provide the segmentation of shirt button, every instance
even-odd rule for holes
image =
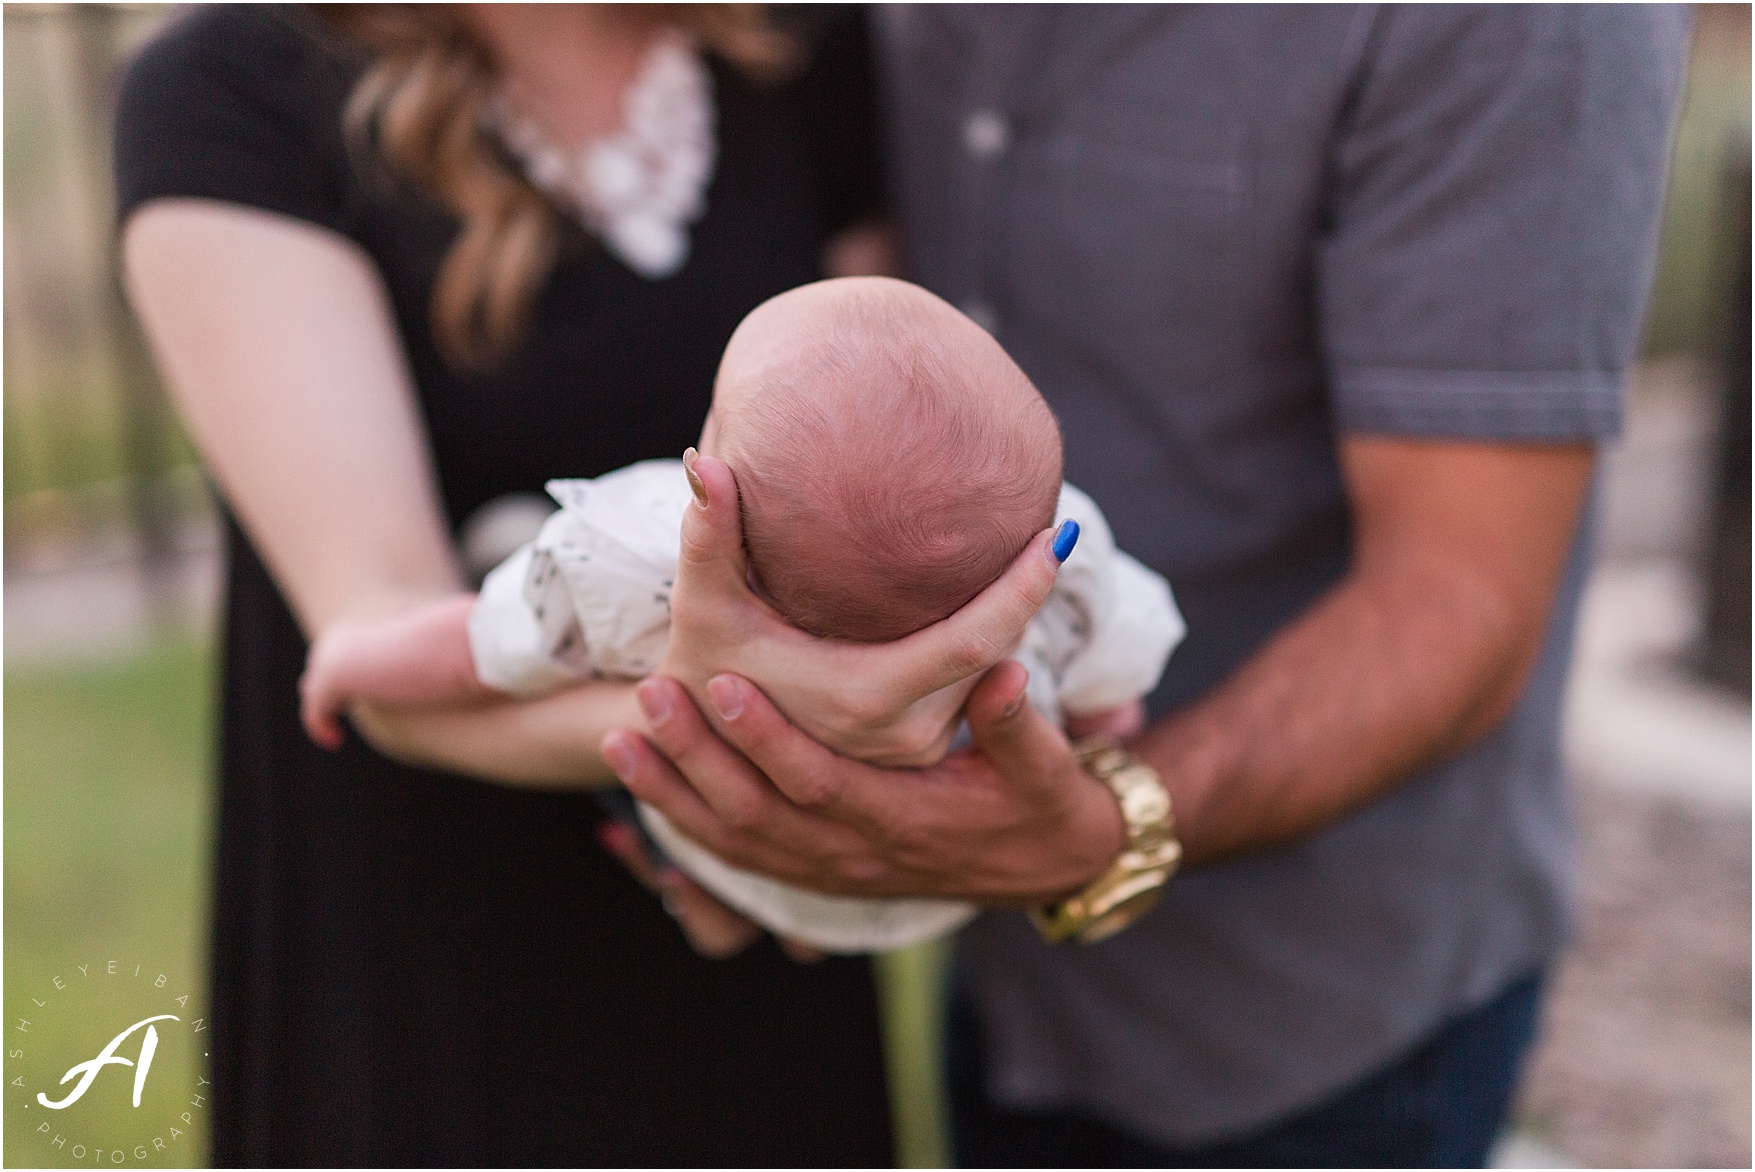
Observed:
[[[959,307],[965,315],[986,332],[995,334],[998,324],[998,316],[991,304],[978,297],[967,297],[960,302]]]
[[[990,160],[1002,154],[1009,145],[1011,130],[1006,119],[992,110],[981,110],[970,115],[963,128],[964,144],[971,155],[979,159]]]

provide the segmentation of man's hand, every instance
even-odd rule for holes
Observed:
[[[1142,699],[1093,713],[1078,715],[1067,713],[1064,723],[1066,735],[1071,740],[1076,741],[1095,736],[1103,736],[1126,742],[1139,735],[1147,725],[1147,711]]]
[[[1109,790],[1080,769],[1063,735],[1024,701],[1025,670],[1009,660],[991,670],[971,695],[966,712],[977,746],[924,770],[885,769],[838,757],[797,729],[748,680],[720,674],[705,688],[725,740],[714,734],[680,684],[660,677],[647,680],[638,691],[657,750],[633,733],[615,732],[604,740],[604,754],[631,791],[666,814],[678,829],[728,862],[819,890],[865,896],[918,895],[965,898],[992,905],[1048,902],[1077,890],[1103,871],[1120,851],[1124,836],[1119,810]]]
[[[1341,444],[1356,533],[1353,566],[1338,584],[1275,636],[1208,697],[1147,729],[1132,747],[1160,772],[1173,797],[1186,861],[1198,863],[1291,841],[1342,817],[1413,774],[1491,732],[1516,703],[1537,657],[1590,477],[1592,449],[1354,437]],[[736,864],[819,890],[856,894],[964,897],[991,904],[1039,902],[1072,892],[1102,872],[1120,850],[1123,829],[1112,795],[1078,769],[1061,734],[1021,703],[1024,670],[1006,662],[988,673],[967,704],[978,747],[919,772],[872,768],[835,756],[791,725],[748,680],[718,675],[705,684],[713,728],[672,680],[648,680],[639,695],[661,755],[633,733],[612,732],[602,748],[624,782],[704,845]]]

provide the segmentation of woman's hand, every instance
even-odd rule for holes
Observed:
[[[1004,575],[951,617],[894,643],[871,645],[820,640],[792,627],[749,587],[734,474],[721,460],[703,456],[687,458],[697,501],[685,512],[678,576],[672,596],[672,630],[666,657],[657,674],[678,680],[705,706],[709,678],[731,672],[752,681],[810,737],[864,761],[903,766],[939,760],[950,746],[965,702],[981,674],[1016,649],[1026,626],[1050,593],[1067,547],[1056,558],[1049,530],[1032,539]]]
[[[761,927],[718,902],[673,867],[656,867],[641,843],[637,831],[625,823],[612,820],[602,823],[597,834],[601,847],[620,861],[641,884],[662,900],[666,911],[675,919],[692,949],[710,959],[727,959],[741,953],[760,937]]]
[[[622,862],[641,884],[660,897],[666,910],[676,921],[695,952],[710,959],[727,959],[743,952],[761,936],[761,927],[722,903],[675,868],[655,866],[635,830],[624,823],[612,820],[601,825],[598,839],[605,850]],[[824,954],[809,946],[778,936],[781,948],[796,962],[808,964],[824,960]]]
[[[653,742],[623,730],[605,737],[603,754],[631,791],[660,810],[685,834],[728,862],[818,890],[852,895],[961,897],[992,905],[1048,902],[1084,887],[1113,861],[1125,840],[1119,809],[1109,790],[1081,769],[1062,734],[1024,701],[1025,670],[1008,660],[989,672],[970,696],[966,713],[977,746],[920,771],[879,768],[838,756],[795,727],[747,679],[715,675],[705,687],[721,740],[677,682],[653,677],[637,689]]]

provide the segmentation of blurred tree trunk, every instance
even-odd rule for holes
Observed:
[[[109,241],[100,288],[94,289],[101,331],[119,408],[121,450],[125,464],[129,510],[138,541],[149,612],[156,623],[172,618],[177,604],[175,576],[176,509],[166,477],[171,461],[172,431],[166,402],[148,349],[123,296],[115,250],[114,202],[110,179],[113,85],[120,48],[120,10],[109,4],[66,5],[63,18],[72,20],[80,97],[80,161],[88,170],[90,191],[103,194],[90,202],[88,214],[97,219],[92,239]]]
[[[1735,251],[1727,293],[1723,357],[1723,419],[1711,541],[1706,568],[1708,599],[1702,666],[1707,677],[1749,694],[1751,679],[1751,174],[1749,143],[1744,139],[1727,172],[1725,240]]]

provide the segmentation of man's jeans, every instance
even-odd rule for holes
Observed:
[[[995,1107],[983,1093],[981,1039],[974,1015],[964,1003],[953,1004],[949,1032],[949,1071],[956,1163],[968,1167],[1482,1167],[1506,1115],[1521,1063],[1533,1037],[1544,973],[1517,980],[1485,1006],[1451,1022],[1406,1055],[1323,1102],[1255,1132],[1213,1146],[1183,1149],[1156,1145],[1089,1117],[1065,1112],[1023,1112]]]

